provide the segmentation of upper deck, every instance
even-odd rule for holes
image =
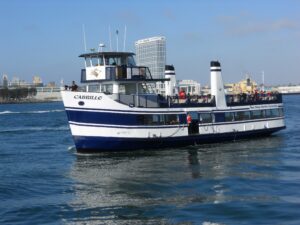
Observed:
[[[130,82],[143,81],[153,81],[151,82],[160,81],[166,81],[169,79],[152,79],[150,71],[148,67],[140,66],[136,66],[134,58],[135,53],[127,52],[93,52],[80,55],[85,61],[85,69],[82,69],[81,74],[81,83],[97,82],[124,81]]]

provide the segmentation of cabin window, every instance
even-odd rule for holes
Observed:
[[[191,116],[192,120],[199,120],[199,117],[197,112],[189,112],[189,113]]]
[[[199,115],[199,119],[201,123],[211,123],[213,122],[213,118],[211,113],[200,113]]]
[[[164,124],[164,117],[160,115],[156,114],[152,114],[154,115],[139,115],[137,116],[138,124],[143,125],[159,125]]]
[[[272,118],[273,117],[272,112],[270,109],[269,109],[265,110],[266,119],[267,118]]]
[[[100,92],[100,86],[98,85],[88,85],[88,92]]]
[[[92,65],[91,58],[85,58],[86,66],[86,67],[90,67]]]
[[[105,63],[107,65],[120,65],[118,66],[122,65],[121,61],[121,57],[106,57],[105,60],[106,60]]]
[[[98,66],[103,65],[103,58],[102,57],[98,58],[100,57],[95,58],[97,57],[93,57],[92,59],[91,57],[92,66]]]
[[[283,108],[279,108],[278,110],[279,112],[279,116],[282,116],[280,117],[284,116],[284,113]]]
[[[114,67],[106,67],[106,75],[105,79],[110,80],[115,78],[116,76],[116,68]]]
[[[235,120],[238,121],[245,120],[249,120],[250,118],[250,112],[248,111],[237,111],[239,112],[235,112]]]
[[[234,121],[234,113],[232,112],[225,112],[225,122],[229,122]]]
[[[267,118],[278,117],[280,116],[279,111],[278,109],[267,109],[266,112],[266,116]]]
[[[264,118],[264,111],[262,110],[253,110],[255,111],[251,111],[251,118],[254,119],[259,119]]]
[[[175,125],[180,123],[180,120],[179,115],[175,114],[164,114],[166,115],[160,114],[153,114],[151,115],[137,115],[137,123],[140,125],[165,125],[163,124],[170,125]]]
[[[99,64],[98,58],[91,58],[91,62],[93,67],[100,65]]]
[[[179,119],[178,115],[174,114],[166,114],[165,116],[164,114],[165,124],[168,125],[179,124]]]
[[[101,85],[101,92],[109,94],[113,93],[113,85],[111,84],[104,84],[106,85]]]
[[[135,65],[135,61],[133,57],[134,56],[128,56],[127,61],[127,65],[130,66],[135,66],[136,64]]]
[[[280,115],[278,108],[276,109],[271,109],[271,113],[273,117],[279,117]]]

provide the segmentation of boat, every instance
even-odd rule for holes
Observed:
[[[61,90],[62,98],[75,146],[78,152],[128,151],[178,147],[225,141],[233,141],[239,139],[266,136],[285,128],[284,111],[281,93],[263,93],[231,95],[225,94],[221,71],[221,62],[212,60],[210,64],[211,88],[211,93],[206,96],[174,94],[170,91],[175,70],[173,66],[168,66],[168,72],[164,78],[160,79],[153,78],[148,67],[135,65],[134,53],[128,52],[116,52],[100,51],[98,52],[85,53],[79,56],[84,59],[85,66],[81,71],[81,86],[70,89],[66,86],[65,90]],[[157,82],[164,82],[166,89],[166,95],[157,94],[153,88]]]

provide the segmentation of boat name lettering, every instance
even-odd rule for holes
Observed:
[[[75,94],[74,99],[78,99],[93,100],[101,100],[102,98],[102,96],[87,95],[76,95]]]

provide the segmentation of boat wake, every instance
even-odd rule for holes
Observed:
[[[61,112],[66,111],[63,109],[57,109],[55,110],[46,110],[30,111],[25,111],[21,112],[9,111],[8,110],[0,112],[0,115],[11,114],[37,114],[46,113]]]

